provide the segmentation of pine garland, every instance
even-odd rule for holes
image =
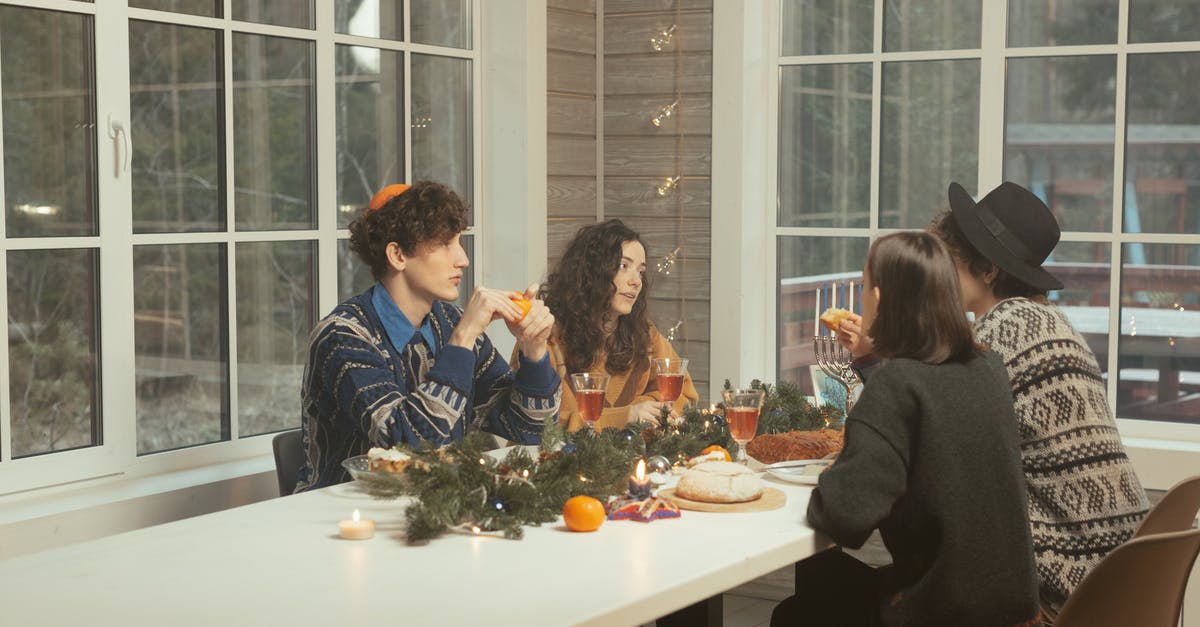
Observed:
[[[664,456],[674,465],[712,445],[720,445],[736,456],[737,448],[722,414],[689,407],[682,412],[682,419],[671,423],[665,413],[658,424],[634,424],[621,429],[609,428],[596,433],[586,430],[567,433],[559,424],[546,424],[536,459],[523,447],[513,447],[501,461],[486,452],[490,437],[477,432],[442,449],[398,447],[415,460],[404,473],[366,472],[358,478],[368,493],[379,499],[415,498],[406,510],[406,539],[410,544],[423,543],[449,532],[494,533],[515,539],[523,538],[524,526],[555,522],[568,498],[585,494],[604,502],[626,491],[628,478],[638,457]],[[773,433],[786,430],[819,428],[840,417],[840,411],[828,406],[817,408],[807,402],[794,385],[783,383],[773,387],[754,380],[753,387],[762,387],[766,393],[758,433]]]

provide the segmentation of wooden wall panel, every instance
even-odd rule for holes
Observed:
[[[559,9],[568,11],[589,13],[595,16],[597,5],[597,0],[546,0],[547,9]],[[555,14],[555,11],[550,12]]]
[[[632,216],[621,220],[639,233],[649,250],[647,263],[650,272],[655,270],[655,262],[678,247],[681,251],[676,258],[684,257],[688,259],[709,259],[711,255],[711,232],[708,220],[683,219],[685,220],[647,218],[643,216]],[[705,267],[705,277],[707,281],[707,267]]]
[[[596,104],[594,96],[549,94],[547,102],[547,131],[551,134],[564,134],[596,136]],[[552,169],[554,165],[552,162],[547,165]]]
[[[630,15],[606,13],[604,55],[639,53],[672,56],[676,50],[683,52],[712,52],[712,14],[707,12],[690,12],[677,14],[670,12],[647,14],[640,13]],[[669,41],[661,51],[654,51],[650,40],[673,25],[677,26]]]
[[[708,341],[710,336],[709,319],[710,300],[683,301],[675,296],[663,297],[656,296],[659,291],[657,282],[651,288],[649,303],[650,317],[664,334],[681,319],[685,323],[676,338],[686,337],[691,341]]]
[[[581,217],[594,218],[596,213],[596,179],[594,175],[588,176],[572,176],[548,175],[548,215],[552,217]]]
[[[712,93],[712,56],[709,52],[698,53],[679,53],[679,73],[676,72],[676,54],[626,55],[605,55],[604,66],[604,95],[633,95],[695,93]]]
[[[553,218],[548,221],[548,268],[553,268],[558,262],[567,244],[577,231],[581,227],[595,222],[594,215],[582,218]]]
[[[711,115],[712,103],[710,94],[680,94],[674,113],[658,127],[650,121],[663,107],[675,101],[675,96],[666,94],[606,96],[604,104],[604,131],[605,135],[673,136],[677,134],[690,135],[711,135],[712,121]]]
[[[675,175],[707,177],[711,170],[711,138],[706,136],[687,137],[679,144],[673,138],[613,136],[605,135],[604,164],[605,176],[646,176],[663,177]]]
[[[681,10],[697,9],[711,11],[714,0],[602,0],[605,14],[658,12],[671,13],[677,8]]]
[[[548,168],[548,172],[556,175],[595,176],[596,172],[596,142],[595,137],[562,135],[552,135],[548,137],[547,162],[554,165]]]
[[[547,54],[547,90],[552,93],[564,93],[584,95],[594,95],[596,91],[596,62],[594,56],[562,51],[549,50]]]
[[[664,197],[657,196],[657,187],[665,182],[664,178],[623,178],[611,177],[605,179],[605,216],[610,217],[626,218],[639,217],[667,217],[674,219],[681,217],[709,221],[711,214],[711,181],[707,178],[681,178],[675,190]]]
[[[551,50],[573,52],[590,55],[593,60],[597,52],[596,39],[597,26],[595,12],[557,11],[548,8],[547,17],[547,47]]]

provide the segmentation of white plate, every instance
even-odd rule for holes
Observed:
[[[765,466],[764,470],[773,477],[786,482],[809,485],[814,485],[818,483],[819,472],[832,462],[826,459],[817,459],[815,460],[795,460],[775,463]]]

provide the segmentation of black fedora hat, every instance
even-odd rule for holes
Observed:
[[[968,240],[983,256],[1013,277],[1035,288],[1046,290],[1058,290],[1063,288],[1062,282],[1041,267],[1060,239],[1060,228],[1052,213],[1042,200],[1028,190],[1012,182],[1003,182],[977,203],[960,184],[953,182],[949,185],[948,195],[954,219]]]

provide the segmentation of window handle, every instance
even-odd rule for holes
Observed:
[[[121,172],[128,170],[128,162],[130,151],[128,134],[126,131],[122,122],[118,120],[114,121],[110,113],[108,117],[108,136],[113,140],[114,158],[114,178],[120,178]]]

